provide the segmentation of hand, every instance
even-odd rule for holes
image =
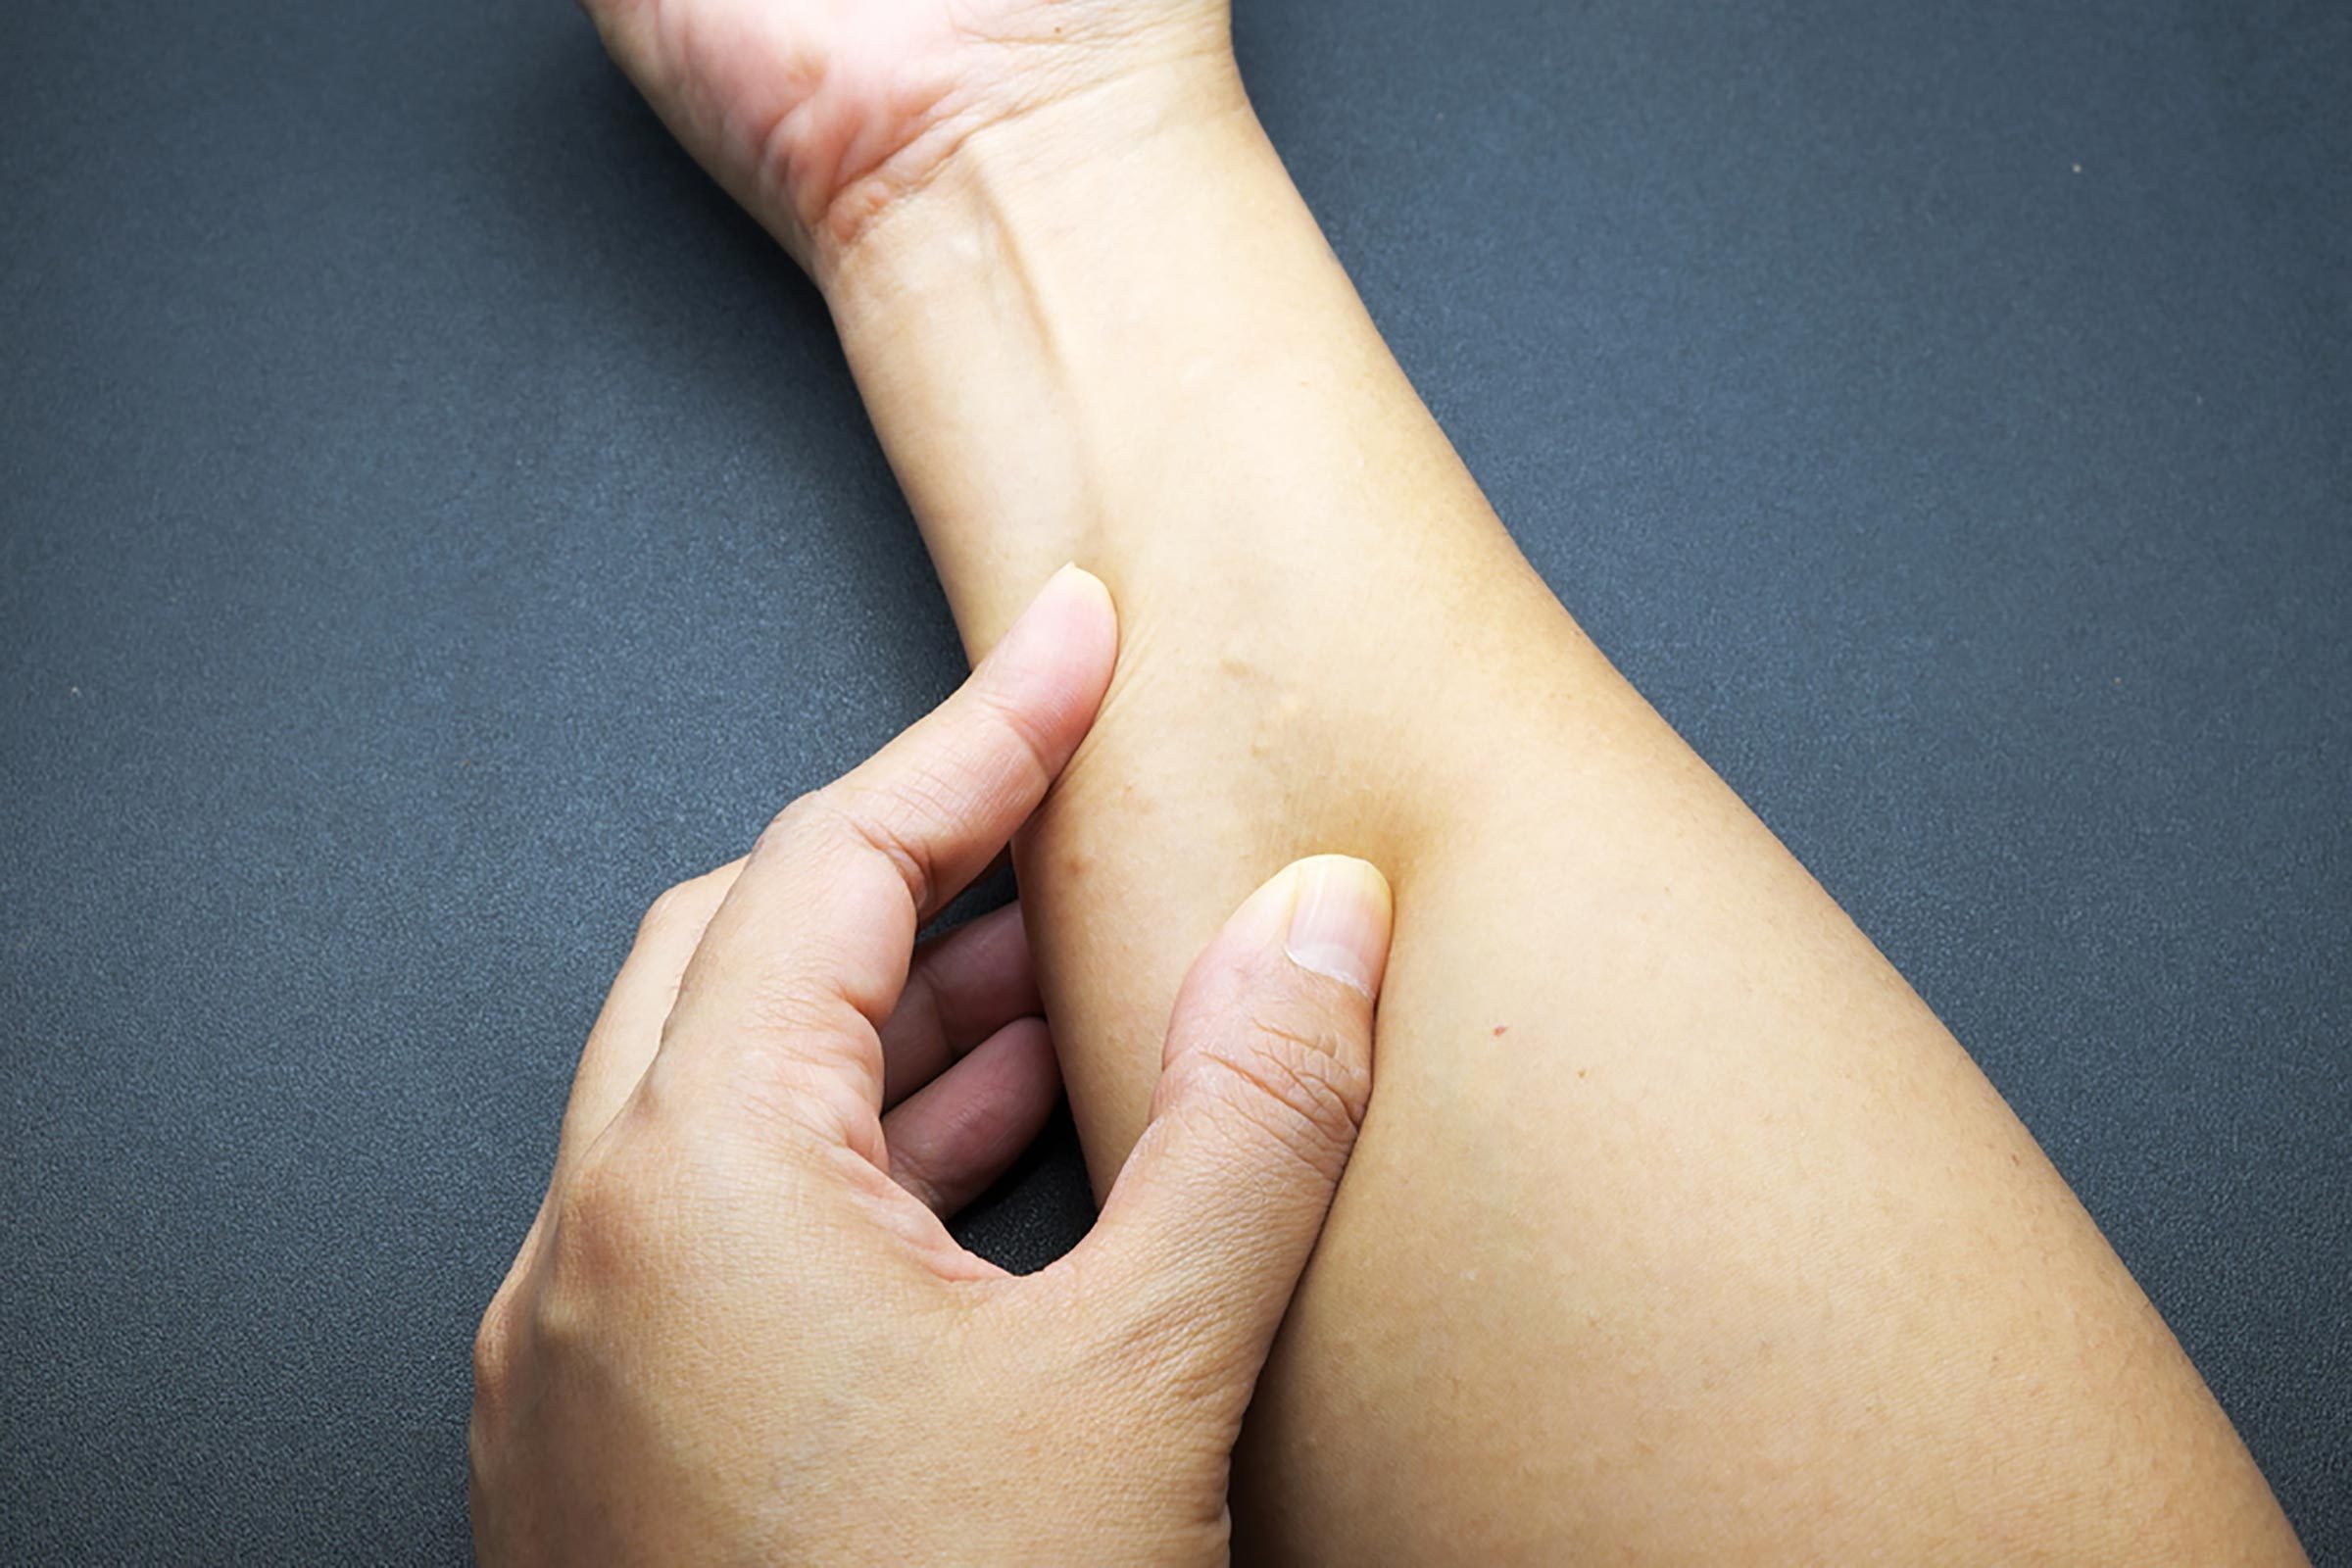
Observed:
[[[1173,1012],[1152,1122],[1080,1248],[1039,1274],[1014,1278],[957,1247],[936,1211],[969,1195],[999,1169],[1053,1102],[1052,1062],[1022,947],[1005,920],[975,922],[908,964],[916,929],[989,861],[1037,806],[1087,731],[1109,679],[1117,633],[1106,591],[1074,567],[1058,574],[956,695],[863,765],[782,812],[744,861],[665,895],[648,920],[584,1052],[547,1200],[484,1319],[477,1344],[472,1493],[477,1548],[486,1563],[1222,1562],[1228,1458],[1254,1382],[1323,1221],[1369,1097],[1371,1021],[1391,926],[1387,884],[1363,862],[1326,856],[1289,867],[1247,901],[1193,967]]]
[[[1202,80],[1224,87],[1232,78],[1226,0],[583,0],[609,49],[688,150],[812,272],[889,204],[923,185],[969,138],[995,123],[1087,98],[1166,71],[1206,67]]]

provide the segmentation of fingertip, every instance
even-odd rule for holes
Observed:
[[[1041,653],[1050,651],[1062,662],[1106,670],[1115,654],[1117,612],[1106,584],[1073,562],[1057,569],[1001,637],[983,664],[1032,664]]]
[[[1041,603],[1050,597],[1068,601],[1073,613],[1094,620],[1102,629],[1115,630],[1116,612],[1115,604],[1107,586],[1101,578],[1072,561],[1059,567],[1040,593]]]
[[[1109,684],[1117,654],[1117,614],[1106,585],[1074,563],[1057,570],[980,662],[973,682],[990,693],[1019,722],[1039,751],[1056,769],[1092,722]]]
[[[1293,963],[1344,983],[1368,998],[1376,997],[1384,975],[1393,927],[1393,896],[1385,875],[1370,862],[1345,855],[1321,855],[1299,862],[1293,868],[1297,889],[1284,947]]]
[[[1119,630],[1116,605],[1106,583],[1087,569],[1072,562],[1059,569],[1041,592],[1040,601],[1058,621],[1073,668],[1096,672],[1101,687],[1106,687],[1116,661]]]
[[[1244,901],[1226,925],[1222,941],[1247,950],[1263,951],[1279,946],[1291,964],[1344,984],[1367,998],[1376,997],[1384,975],[1393,926],[1393,894],[1385,875],[1369,861],[1346,855],[1327,854],[1308,857],[1288,864]]]

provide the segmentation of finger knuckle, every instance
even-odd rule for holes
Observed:
[[[882,1082],[881,1048],[868,1023],[839,997],[798,994],[781,987],[744,1003],[745,1045],[703,1072],[693,1098],[730,1125],[766,1137],[808,1138],[822,1146],[846,1144],[861,1151],[881,1148],[874,1102]],[[711,1152],[706,1149],[685,1157],[706,1160]]]
[[[685,926],[694,919],[700,906],[703,879],[697,878],[671,885],[655,897],[639,921],[638,934],[641,941],[659,939]]]
[[[860,1027],[865,1017],[839,987],[815,976],[841,972],[849,961],[848,954],[840,952],[831,933],[816,930],[806,937],[805,962],[781,974],[745,975],[734,987],[734,1029],[744,1037],[798,1045],[803,1042],[823,1042]]]
[[[821,791],[810,791],[793,799],[762,827],[751,852],[754,857],[769,857],[789,853],[794,846],[805,842],[829,826],[833,813]]]
[[[1228,1340],[1201,1338],[1184,1341],[1175,1352],[1162,1359],[1156,1394],[1178,1419],[1164,1424],[1161,1430],[1184,1431],[1203,1422],[1220,1434],[1237,1427],[1246,1409],[1259,1359],[1252,1351],[1235,1347]]]
[[[887,859],[895,867],[918,903],[925,902],[938,881],[933,839],[954,827],[964,813],[953,762],[922,762],[885,785],[865,785],[845,781],[833,787],[832,805],[842,827],[859,849]]]
[[[887,1156],[878,1122],[862,1090],[839,1073],[807,1063],[790,1062],[744,1080],[739,1096],[744,1114],[772,1139],[802,1147],[825,1149],[846,1147],[870,1158]]]
[[[1173,1437],[1185,1433],[1228,1433],[1237,1428],[1253,1385],[1260,1357],[1252,1348],[1225,1330],[1220,1313],[1204,1309],[1198,1280],[1179,1274],[1141,1285],[1124,1280],[1110,1293],[1111,1302],[1090,1316],[1093,1332],[1070,1337],[1075,1360],[1069,1380],[1082,1388],[1118,1390],[1132,1408],[1138,1428]],[[1220,1451],[1230,1451],[1229,1434]]]
[[[1231,1346],[1229,1336],[1219,1334],[1191,1296],[1170,1292],[1148,1294],[1146,1299],[1110,1316],[1108,1330],[1095,1346],[1097,1379],[1110,1386],[1131,1389],[1180,1409],[1222,1402],[1236,1382],[1245,1382],[1250,1371],[1245,1354]]]
[[[795,801],[769,824],[755,852],[774,853],[788,846],[804,851],[823,847],[838,853],[873,856],[888,863],[920,905],[937,885],[936,858],[930,841],[958,817],[952,785],[938,765],[924,764],[886,784],[864,783],[853,778],[840,779]]]
[[[1031,785],[1041,788],[1054,773],[1049,742],[1036,717],[1018,704],[991,689],[979,687],[971,694],[978,710],[1012,741],[1011,754]]]
[[[584,1155],[569,1180],[547,1242],[545,1287],[534,1294],[534,1307],[540,1314],[577,1294],[591,1292],[641,1263],[656,1250],[660,1238],[653,1211],[659,1206],[659,1174],[628,1147],[628,1140],[608,1138]],[[535,1329],[550,1326],[535,1320]]]
[[[495,1405],[502,1402],[509,1383],[514,1357],[514,1336],[512,1310],[504,1289],[485,1310],[477,1326],[472,1344],[471,1366],[476,1405]]]
[[[1232,1040],[1206,1043],[1188,1055],[1190,1073],[1213,1080],[1205,1088],[1236,1104],[1259,1128],[1320,1170],[1332,1170],[1343,1164],[1359,1129],[1369,1094],[1369,1072],[1344,1049],[1336,1030],[1322,1022],[1258,1014]]]

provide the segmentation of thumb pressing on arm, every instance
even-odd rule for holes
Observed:
[[[1150,1120],[1107,1199],[1097,1226],[1071,1260],[1102,1289],[1096,1304],[1124,1346],[1148,1358],[1145,1376],[1215,1408],[1193,1413],[1238,1425],[1351,1152],[1369,1100],[1374,1003],[1386,965],[1393,914],[1389,885],[1372,864],[1345,857],[1324,855],[1293,863],[1250,897],[1194,964],[1177,998]]]

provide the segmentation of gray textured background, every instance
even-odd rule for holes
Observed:
[[[668,143],[560,0],[248,1],[231,7],[86,2],[10,6],[0,24],[0,1561],[458,1561],[467,1335],[536,1200],[571,1057],[639,907],[666,882],[737,852],[772,807],[858,757],[951,686],[958,663],[944,608],[811,291]],[[2206,1371],[2322,1560],[2352,1561],[2352,1096],[2351,822],[2352,7],[2272,0],[1760,4],[1243,0],[1244,63],[1273,132],[1402,359],[1542,570],[1629,672],[1883,943],[2020,1107]],[[1086,1215],[1065,1145],[1036,1161],[975,1227],[1000,1256],[1035,1262]]]

